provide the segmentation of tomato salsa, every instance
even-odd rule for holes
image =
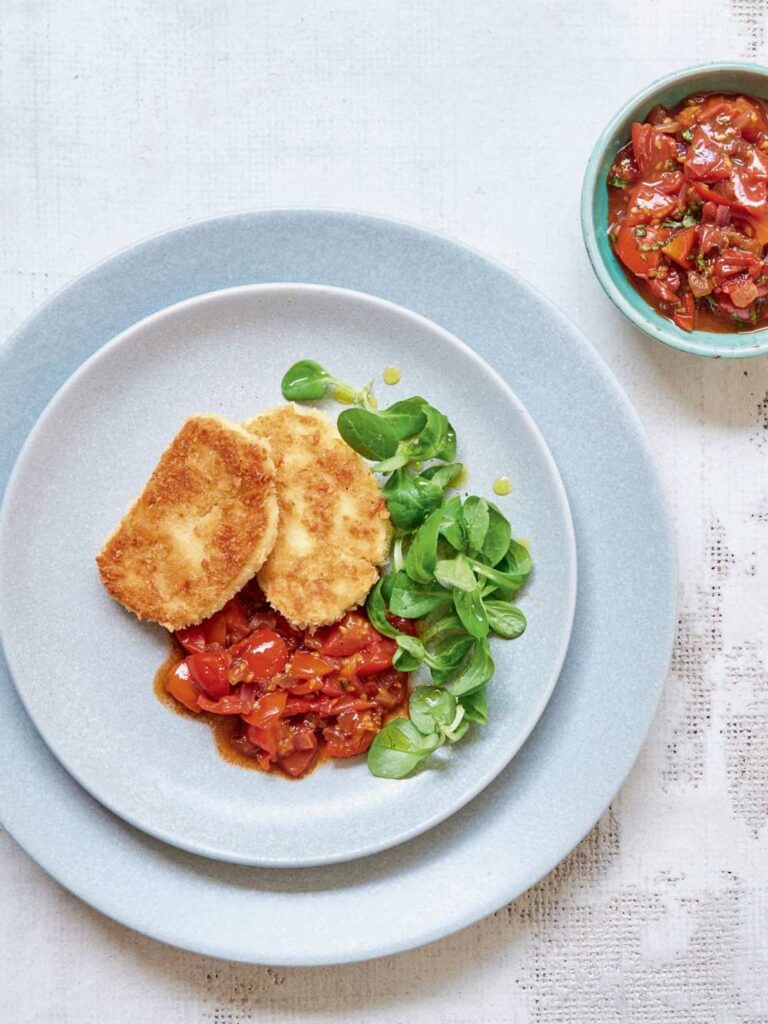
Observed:
[[[763,101],[742,95],[696,94],[669,110],[656,105],[643,123],[632,124],[631,141],[618,152],[608,179],[609,205],[609,238],[631,281],[648,303],[684,330],[723,332],[760,329],[768,323],[768,263],[765,249],[768,239],[768,109]]]
[[[297,630],[269,606],[255,580],[208,620],[175,633],[175,652],[158,673],[157,688],[195,716],[204,713],[215,727],[220,751],[230,760],[293,777],[305,775],[321,757],[349,757],[365,752],[392,713],[407,714],[408,675],[391,667],[397,644],[374,629],[362,610],[348,612],[339,623],[310,632]],[[397,628],[410,633],[414,627],[411,621],[396,619]]]

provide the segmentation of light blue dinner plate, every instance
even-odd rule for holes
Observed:
[[[0,352],[0,467],[4,479],[33,424],[56,390],[98,348],[137,321],[178,301],[225,287],[263,282],[308,282],[342,287],[378,296],[421,314],[463,340],[502,375],[532,414],[558,465],[570,503],[579,554],[579,586],[572,639],[559,682],[540,721],[509,767],[466,807],[430,831],[393,849],[344,864],[300,869],[252,868],[218,862],[175,849],[132,828],[106,810],[71,778],[41,740],[16,695],[7,670],[0,677],[0,745],[12,770],[0,778],[0,819],[26,850],[61,883],[102,911],[147,935],[203,953],[251,962],[301,965],[352,961],[399,951],[439,938],[497,909],[554,867],[590,829],[623,781],[648,730],[667,668],[675,626],[675,572],[672,533],[660,484],[636,415],[601,360],[570,321],[507,270],[465,247],[413,227],[365,216],[321,211],[284,211],[234,216],[192,225],[138,244],[81,277],[42,308]]]
[[[576,586],[576,563],[570,512],[555,464],[532,420],[501,378],[458,340],[424,318],[391,303],[355,292],[315,285],[250,285],[211,293],[175,305],[140,322],[90,357],[58,393],[36,424],[19,457],[0,514],[0,636],[19,693],[39,732],[72,775],[106,806],[150,834],[192,852],[243,864],[292,867],[344,861],[383,850],[418,835],[458,810],[499,774],[530,734],[557,681],[571,634]],[[108,597],[95,568],[94,556],[148,477],[160,454],[188,415],[215,410],[241,422],[281,403],[280,382],[287,367],[307,356],[320,361],[340,378],[361,384],[373,377],[382,405],[419,393],[450,415],[472,492],[492,496],[493,479],[502,474],[514,481],[511,495],[496,500],[513,522],[515,535],[530,541],[536,570],[518,600],[528,619],[528,630],[516,642],[491,641],[497,671],[489,688],[489,723],[472,730],[459,747],[446,746],[407,780],[374,778],[361,758],[326,763],[298,783],[223,761],[205,724],[171,713],[152,693],[153,676],[168,656],[168,633],[160,627],[140,622]],[[382,385],[382,371],[391,362],[402,371],[396,387]],[[334,417],[340,407],[328,400],[325,411]]]

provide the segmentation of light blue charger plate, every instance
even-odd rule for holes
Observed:
[[[571,517],[556,466],[532,420],[501,378],[458,340],[420,316],[371,296],[326,286],[272,284],[227,289],[188,300],[141,321],[87,360],[53,399],[30,434],[9,482],[0,518],[0,636],[20,697],[44,739],[72,775],[105,805],[145,832],[192,852],[241,864],[289,867],[334,863],[377,852],[416,836],[464,806],[504,768],[535,726],[557,681],[570,638],[576,592],[576,564]],[[457,749],[447,745],[411,777],[398,781],[374,778],[362,758],[330,762],[298,783],[223,761],[205,724],[172,713],[152,695],[152,679],[168,655],[168,634],[162,628],[138,621],[107,596],[95,567],[94,556],[147,479],[161,453],[189,414],[214,410],[242,422],[283,402],[279,384],[287,368],[306,356],[316,359],[341,378],[361,384],[373,376],[381,405],[420,393],[449,414],[473,492],[492,496],[493,479],[503,473],[515,482],[511,496],[496,499],[514,525],[515,535],[531,541],[535,570],[519,600],[530,626],[516,642],[491,641],[497,671],[489,688],[489,723],[472,731]],[[402,380],[395,388],[381,384],[382,371],[390,362],[401,368]],[[334,417],[340,407],[329,400],[325,410]]]
[[[106,810],[74,782],[42,742],[19,701],[6,669],[0,676],[0,746],[13,770],[0,777],[0,819],[32,857],[66,887],[111,917],[158,939],[206,954],[250,962],[298,966],[353,961],[392,953],[440,938],[501,907],[553,868],[591,828],[623,781],[645,738],[663,684],[674,634],[676,577],[672,531],[660,484],[636,415],[601,360],[570,321],[507,270],[465,247],[413,227],[360,215],[318,211],[283,211],[239,215],[196,224],[135,245],[76,280],[38,312],[0,352],[0,466],[3,481],[35,420],[58,388],[100,346],[142,318],[185,298],[234,285],[281,281],[325,284],[370,293],[415,311],[456,335],[487,360],[515,390],[538,425],[555,458],[570,501],[579,553],[579,587],[572,639],[558,685],[539,723],[510,766],[465,808],[422,836],[389,851],[341,865],[294,869],[256,868],[225,864],[179,851],[139,832]]]

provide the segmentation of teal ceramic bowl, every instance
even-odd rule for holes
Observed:
[[[745,93],[768,101],[768,68],[742,63],[711,63],[676,71],[656,81],[637,94],[619,110],[598,139],[586,169],[581,198],[582,229],[588,254],[600,284],[618,309],[640,330],[670,346],[692,354],[713,357],[749,357],[768,353],[768,329],[743,333],[685,332],[653,309],[631,285],[611,248],[607,234],[608,194],[606,180],[616,152],[629,141],[632,121],[643,120],[655,104],[672,106],[695,92]]]

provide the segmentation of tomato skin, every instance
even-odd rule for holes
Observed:
[[[228,694],[230,690],[229,673],[232,659],[229,651],[205,651],[189,655],[185,660],[191,680],[199,685],[208,697],[215,700]]]
[[[640,182],[631,192],[628,211],[624,224],[629,225],[647,224],[653,221],[660,221],[671,214],[677,209],[679,204],[677,196],[662,191],[653,185]]]
[[[198,705],[201,710],[218,715],[241,715],[243,711],[243,703],[240,693],[235,691],[225,695],[216,700],[211,700],[202,693],[198,698]]]
[[[759,141],[760,137],[768,132],[768,122],[761,107],[745,96],[730,97],[715,95],[707,99],[695,113],[695,121],[702,124],[714,119],[719,115],[724,115],[732,119],[734,128],[748,141],[752,143]]]
[[[392,668],[393,659],[398,647],[397,643],[393,640],[388,638],[383,638],[361,653],[361,661],[357,668],[357,676],[367,676]]]
[[[366,617],[356,612],[348,612],[340,622],[332,626],[317,631],[315,635],[318,645],[318,649],[321,654],[333,657],[343,657],[357,653],[377,641],[381,636],[370,623]]]
[[[282,755],[278,758],[278,762],[283,771],[291,777],[298,777],[306,773],[316,759],[319,746],[316,736],[310,729],[297,735],[294,740],[295,748],[290,754]]]
[[[656,249],[641,250],[638,245],[642,244],[652,246],[662,241],[666,242],[669,232],[664,229],[647,228],[645,236],[640,238],[636,235],[634,227],[625,222],[619,230],[615,248],[616,253],[627,268],[635,275],[642,278],[647,278],[649,271],[657,269],[662,259],[660,251]]]
[[[272,721],[280,718],[285,710],[288,697],[286,691],[277,691],[266,694],[257,700],[251,712],[240,717],[251,726],[263,727]]]
[[[633,123],[631,130],[631,139],[635,162],[642,177],[650,179],[663,173],[670,161],[675,161],[677,157],[677,147],[673,138],[647,123]]]
[[[223,649],[247,636],[250,631],[248,616],[240,599],[235,596],[221,610],[199,624],[176,631],[176,637],[187,652],[194,653],[209,650]]]
[[[290,717],[308,713],[316,708],[312,701],[292,696],[288,697],[284,708],[283,717]]]
[[[705,182],[712,183],[730,178],[731,167],[721,146],[711,139],[702,127],[697,127],[693,133],[691,143],[686,157],[684,174],[687,178]]]
[[[375,738],[376,732],[371,730],[360,731],[352,735],[338,734],[332,730],[328,730],[323,734],[326,741],[326,752],[332,758],[344,758],[356,756],[367,751]]]
[[[379,728],[378,722],[357,710],[351,708],[340,712],[336,724],[325,729],[323,735],[326,742],[326,751],[330,757],[339,758],[355,756],[367,750],[370,746]]]
[[[690,332],[693,331],[695,306],[693,296],[690,292],[685,295],[682,307],[674,311],[673,318],[675,324],[682,329]]]
[[[377,687],[376,700],[380,705],[390,710],[402,703],[408,695],[408,675],[393,668],[377,676],[374,681]]]
[[[397,645],[395,641],[384,637],[361,651],[344,659],[339,670],[339,675],[343,678],[349,678],[353,676],[367,676],[391,668],[394,656],[397,650]]]
[[[175,666],[173,671],[165,680],[165,688],[177,701],[195,714],[199,714],[201,710],[198,704],[199,692],[189,677],[189,668],[183,660]]]
[[[691,264],[688,258],[693,247],[696,237],[697,227],[690,227],[677,233],[663,246],[661,251],[666,255],[675,261],[685,269],[691,269]]]
[[[717,284],[727,290],[727,283],[730,278],[746,273],[749,277],[756,278],[762,272],[763,266],[762,262],[752,254],[732,249],[723,249],[714,262],[714,273]]]
[[[234,661],[246,664],[249,681],[260,682],[267,682],[284,669],[289,657],[289,651],[285,640],[277,633],[269,629],[259,629],[231,649],[231,654]]]
[[[733,207],[738,205],[735,199],[732,199],[717,191],[700,181],[695,181],[692,186],[698,194],[703,200],[713,202],[717,204]]]
[[[293,655],[288,670],[289,675],[294,679],[302,680],[326,676],[337,670],[337,663],[328,659],[316,652],[298,650]]]
[[[250,725],[247,730],[247,738],[254,745],[259,747],[272,757],[276,757],[278,752],[278,736],[277,723],[274,721],[263,727]]]

